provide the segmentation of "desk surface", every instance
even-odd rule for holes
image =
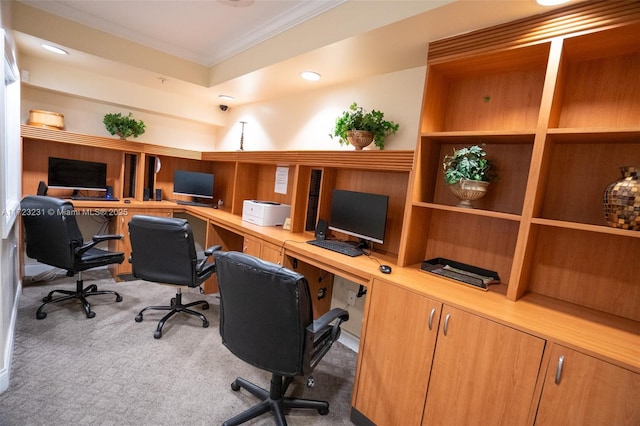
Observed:
[[[505,285],[491,286],[489,291],[484,292],[420,270],[420,264],[403,267],[392,264],[390,258],[374,253],[370,256],[360,256],[353,258],[305,243],[312,237],[309,233],[293,233],[278,227],[264,227],[244,222],[240,217],[222,209],[218,209],[180,205],[170,201],[152,201],[144,202],[132,200],[129,204],[122,200],[116,202],[74,201],[74,206],[79,209],[96,208],[125,210],[132,209],[170,209],[176,212],[185,212],[206,221],[211,225],[221,227],[243,236],[253,236],[282,247],[285,255],[293,257],[359,284],[365,285],[375,292],[375,280],[382,280],[405,289],[448,305],[460,308],[497,322],[573,348],[583,352],[590,352],[599,357],[625,364],[633,371],[640,372],[640,325],[632,321],[594,311],[590,312],[563,302],[533,294],[527,294],[516,302],[505,299]],[[380,273],[378,262],[391,265],[394,270],[391,274]]]

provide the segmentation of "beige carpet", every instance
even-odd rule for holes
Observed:
[[[112,295],[89,297],[96,315],[94,319],[87,319],[78,301],[49,305],[46,309],[48,317],[39,321],[34,316],[42,298],[53,288],[75,288],[75,279],[59,278],[42,285],[24,287],[19,306],[9,389],[0,396],[0,426],[55,425],[219,425],[225,420],[255,404],[257,400],[245,391],[232,392],[229,385],[237,376],[241,376],[264,387],[268,386],[270,375],[246,364],[233,356],[221,343],[218,328],[219,320],[218,299],[213,295],[201,295],[194,289],[183,290],[184,303],[204,298],[210,302],[210,309],[203,311],[210,323],[209,328],[203,328],[200,320],[192,316],[178,315],[166,322],[161,339],[153,339],[153,332],[163,312],[146,311],[143,323],[135,323],[134,318],[138,311],[146,306],[168,304],[176,288],[141,281],[114,282],[104,270],[84,272],[84,280],[98,283],[98,288],[118,291],[125,300],[116,304]],[[314,372],[315,388],[306,388],[304,378],[299,378],[291,385],[289,393],[299,397],[329,400],[330,414],[322,417],[314,411],[292,411],[287,417],[289,425],[348,425],[356,354],[337,342]],[[269,413],[246,425],[273,425],[274,421]]]

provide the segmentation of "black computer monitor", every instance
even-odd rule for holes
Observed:
[[[182,170],[176,170],[174,173],[174,183],[173,194],[192,196],[195,203],[201,198],[212,199],[214,194],[214,175],[210,173],[198,172]]]
[[[75,193],[80,190],[106,191],[107,187],[107,164],[103,163],[53,157],[49,157],[48,162],[48,181],[47,186],[50,188],[73,189]]]
[[[342,190],[335,189],[332,194],[329,224],[329,229],[351,235],[359,238],[364,247],[368,246],[368,242],[384,243],[389,196],[385,195]]]

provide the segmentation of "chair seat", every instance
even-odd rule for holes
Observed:
[[[183,304],[180,286],[199,287],[216,271],[215,263],[208,261],[212,252],[220,248],[220,246],[214,246],[199,254],[196,250],[192,229],[186,219],[161,217],[141,215],[135,215],[128,224],[132,250],[130,260],[132,264],[132,275],[140,279],[161,284],[169,284],[179,286],[176,295],[169,304],[161,306],[149,306],[141,310],[135,318],[136,323],[143,321],[145,312],[150,310],[169,311],[159,322],[154,333],[154,338],[162,338],[164,323],[176,314],[187,314],[199,318],[204,328],[210,326],[207,318],[201,313],[190,308],[199,304],[203,310],[209,309],[209,304],[204,300]]]
[[[313,409],[323,416],[329,413],[329,405],[326,401],[310,400],[286,397],[287,388],[295,376],[309,375],[340,335],[340,325],[350,317],[345,309],[334,308],[314,320],[312,314],[311,298],[307,280],[303,275],[273,263],[267,262],[243,253],[218,251],[214,253],[220,293],[220,332],[223,344],[238,358],[258,368],[273,373],[268,390],[239,377],[230,385],[233,391],[245,389],[260,399],[259,403],[225,422],[226,426],[238,425],[270,411],[278,426],[286,425],[285,410],[293,408]]]
[[[104,250],[96,247],[93,247],[83,253],[80,259],[80,263],[84,263],[103,262],[107,261],[110,263],[122,263],[124,260],[124,253],[120,252]]]
[[[92,319],[95,315],[87,299],[88,296],[108,294],[116,295],[116,302],[120,302],[122,298],[117,292],[106,290],[98,290],[95,284],[88,285],[85,289],[82,278],[82,271],[111,264],[124,262],[124,254],[120,252],[111,252],[94,246],[103,242],[122,239],[122,235],[94,235],[90,241],[84,242],[82,234],[78,226],[72,203],[58,198],[39,195],[37,196],[25,196],[21,202],[21,208],[26,211],[47,212],[40,215],[26,215],[22,217],[26,240],[26,255],[42,263],[66,270],[69,277],[77,273],[76,290],[58,289],[51,292],[43,299],[43,303],[36,313],[36,319],[43,319],[47,316],[43,309],[48,305],[74,299],[80,300],[87,317]],[[63,295],[58,297],[52,297],[58,293]]]

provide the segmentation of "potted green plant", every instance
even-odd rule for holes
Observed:
[[[356,150],[360,150],[368,145],[372,142],[381,150],[383,150],[386,136],[396,133],[399,128],[399,124],[384,119],[384,112],[373,110],[369,113],[355,102],[350,105],[349,109],[343,112],[336,120],[334,129],[330,136],[331,138],[338,137],[340,144],[353,144]]]
[[[125,139],[130,136],[136,138],[145,132],[145,125],[143,121],[132,118],[132,112],[128,116],[124,116],[120,113],[108,113],[103,117],[103,122],[111,135],[118,135],[121,139]]]
[[[482,147],[478,145],[473,145],[462,148],[453,150],[453,154],[444,156],[443,165],[445,182],[448,184],[450,189],[461,201],[458,205],[460,207],[473,208],[470,202],[484,196],[487,190],[489,183],[496,178],[495,169],[493,162],[486,158],[486,153]]]

